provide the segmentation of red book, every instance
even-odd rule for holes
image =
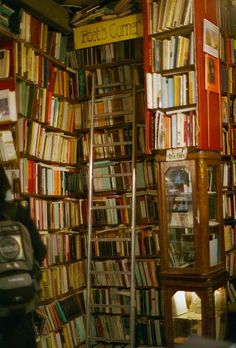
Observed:
[[[51,103],[53,94],[54,93],[50,90],[47,91],[46,101],[46,105],[45,118],[45,122],[48,123],[49,123],[51,112]]]

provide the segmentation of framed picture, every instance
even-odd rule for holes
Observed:
[[[218,93],[219,91],[219,61],[218,59],[207,54],[205,56],[205,86],[206,90],[207,90]]]
[[[203,31],[203,51],[217,58],[219,57],[219,29],[216,25],[205,19],[204,20],[203,26],[204,24]]]

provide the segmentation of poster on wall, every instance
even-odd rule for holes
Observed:
[[[205,56],[205,89],[213,92],[219,93],[219,59],[214,57],[207,54]]]
[[[219,29],[217,26],[206,19],[204,19],[203,26],[203,51],[217,58],[219,57]]]

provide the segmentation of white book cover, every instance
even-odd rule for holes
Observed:
[[[16,98],[15,91],[11,91],[8,89],[3,89],[5,90],[0,90],[0,124],[1,122],[12,121],[16,121],[17,119],[16,102]]]
[[[4,161],[8,161],[17,159],[17,158],[14,141],[13,139],[12,132],[8,130],[5,130],[0,132],[0,137],[1,151],[3,156],[2,160]]]

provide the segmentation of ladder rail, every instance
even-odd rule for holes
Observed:
[[[92,226],[93,222],[92,209],[93,185],[92,178],[93,180],[93,158],[94,154],[93,150],[94,130],[94,112],[95,90],[95,75],[93,72],[92,79],[92,83],[91,106],[92,104],[91,112],[90,135],[90,146],[89,169],[89,180],[88,213],[88,225],[87,248],[87,275],[86,298],[86,347],[89,348],[90,346],[89,337],[90,339],[90,328],[91,324],[90,309],[91,283],[90,273],[91,271],[91,262],[90,262],[92,254],[91,240],[92,232]]]
[[[136,116],[136,107],[135,98],[133,98],[133,116],[132,139],[133,143],[132,150],[132,205],[131,209],[132,213],[131,226],[131,283],[130,281],[131,287],[131,295],[130,299],[131,303],[130,316],[130,347],[133,348],[135,347],[135,315],[136,311],[135,290],[135,250],[136,240],[135,242],[136,234],[136,151],[137,145],[136,141],[137,139]],[[136,91],[135,83],[133,83],[133,94],[135,97],[135,89]]]
[[[131,173],[123,173],[123,176],[132,176],[131,205],[123,205],[107,207],[101,206],[94,206],[93,195],[93,179],[104,176],[94,175],[94,159],[95,121],[96,117],[95,112],[95,93],[96,89],[102,86],[95,86],[95,73],[93,73],[92,78],[91,109],[90,136],[89,162],[88,203],[88,232],[87,241],[88,245],[87,252],[87,268],[86,305],[86,347],[89,348],[94,344],[97,338],[92,335],[91,326],[91,321],[92,309],[98,305],[91,303],[91,295],[92,291],[91,287],[92,283],[92,275],[100,272],[92,269],[92,244],[96,239],[93,235],[93,211],[97,209],[110,209],[131,208],[131,223],[128,229],[127,226],[123,228],[130,230],[130,253],[129,257],[130,263],[130,271],[119,271],[119,273],[128,275],[130,278],[130,284],[127,289],[130,295],[129,331],[129,338],[126,340],[118,340],[121,342],[127,343],[130,348],[135,348],[135,323],[136,309],[135,286],[135,257],[136,235],[136,161],[137,137],[136,102],[135,104],[136,87],[134,81],[131,95],[133,96],[132,101],[132,142],[121,142],[110,144],[96,144],[101,147],[115,145],[121,145],[132,144],[131,168]],[[101,233],[118,230],[122,227],[120,225],[114,228],[101,230]],[[104,338],[105,341],[112,343],[113,339]],[[106,271],[102,273],[109,274],[110,271]],[[115,176],[110,174],[105,177]]]

